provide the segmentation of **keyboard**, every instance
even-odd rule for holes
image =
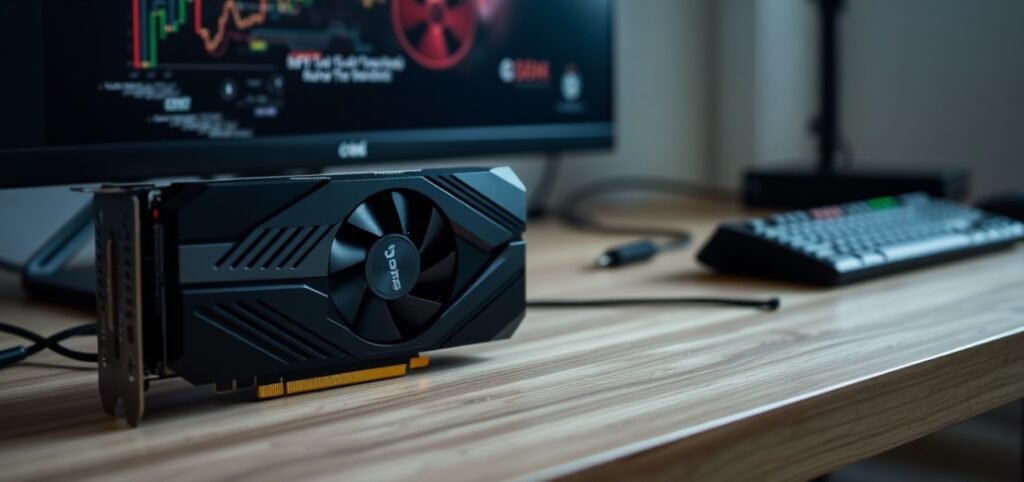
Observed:
[[[783,280],[835,286],[1005,248],[1024,238],[1024,223],[946,200],[916,193],[784,213],[765,218],[721,224],[698,255],[698,260],[719,272],[752,275]]]

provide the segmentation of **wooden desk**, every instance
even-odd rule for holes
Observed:
[[[513,341],[434,353],[434,366],[405,378],[263,402],[250,402],[173,382],[155,385],[148,398],[146,418],[137,430],[102,414],[92,371],[48,353],[20,366],[0,371],[0,479],[219,479],[450,480],[513,478],[662,478],[678,480],[800,479],[812,477],[922,436],[1024,396],[1024,249],[988,256],[837,290],[827,290],[710,275],[693,263],[694,250],[664,256],[655,264],[613,272],[592,272],[583,268],[608,244],[622,239],[570,232],[551,224],[538,224],[529,232],[529,294],[535,297],[570,296],[691,295],[783,296],[784,308],[776,313],[714,307],[533,311]],[[12,275],[0,279],[0,318],[48,332],[88,319],[86,315],[20,301]],[[705,236],[720,218],[737,214],[727,206],[696,203],[653,214],[659,221],[690,227]],[[618,214],[643,221],[644,212],[627,210]],[[78,340],[75,345],[89,348],[91,340]]]

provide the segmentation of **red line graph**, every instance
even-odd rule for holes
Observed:
[[[279,14],[299,15],[303,9],[312,5],[313,0],[272,0],[241,0],[215,0],[219,12],[214,25],[204,21],[204,0],[130,0],[132,13],[132,46],[131,63],[135,69],[149,69],[158,66],[158,45],[172,35],[189,30],[185,4],[192,2],[192,30],[200,40],[204,49],[212,56],[219,57],[225,53],[229,44],[234,41],[247,41],[249,37],[248,31],[269,21],[272,8]]]
[[[260,0],[257,11],[248,15],[243,15],[236,0],[226,0],[222,6],[221,13],[217,20],[217,30],[213,33],[203,26],[202,0],[194,0],[195,32],[204,43],[204,47],[209,53],[214,54],[220,52],[226,39],[230,37],[227,34],[228,22],[232,20],[234,27],[238,30],[246,30],[265,23],[267,18],[267,0]]]

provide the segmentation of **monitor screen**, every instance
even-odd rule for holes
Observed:
[[[610,146],[612,136],[611,0],[110,0],[45,0],[19,3],[0,23],[7,45],[27,45],[4,62],[26,67],[5,81],[0,97],[7,107],[0,139],[0,161],[13,168],[0,178],[0,186],[124,180],[166,175],[221,173],[259,173],[359,162],[525,151],[537,151]]]

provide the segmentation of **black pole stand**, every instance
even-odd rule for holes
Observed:
[[[815,129],[819,135],[818,157],[820,170],[826,172],[834,172],[837,168],[842,154],[838,147],[840,140],[838,81],[839,50],[838,45],[838,22],[843,0],[819,0],[819,8],[821,19],[821,39],[819,83],[820,87],[819,91],[821,112]]]
[[[842,129],[840,123],[839,20],[845,0],[814,0],[818,7],[821,23],[821,46],[819,72],[819,91],[820,113],[814,124],[814,132],[818,139],[816,168],[799,167],[754,169],[746,171],[743,184],[743,199],[745,204],[752,207],[784,207],[803,208],[827,205],[917,191],[923,191],[935,196],[962,199],[966,197],[968,176],[965,172],[957,170],[928,172],[902,172],[890,170],[851,169],[848,165],[848,152],[844,153]]]

